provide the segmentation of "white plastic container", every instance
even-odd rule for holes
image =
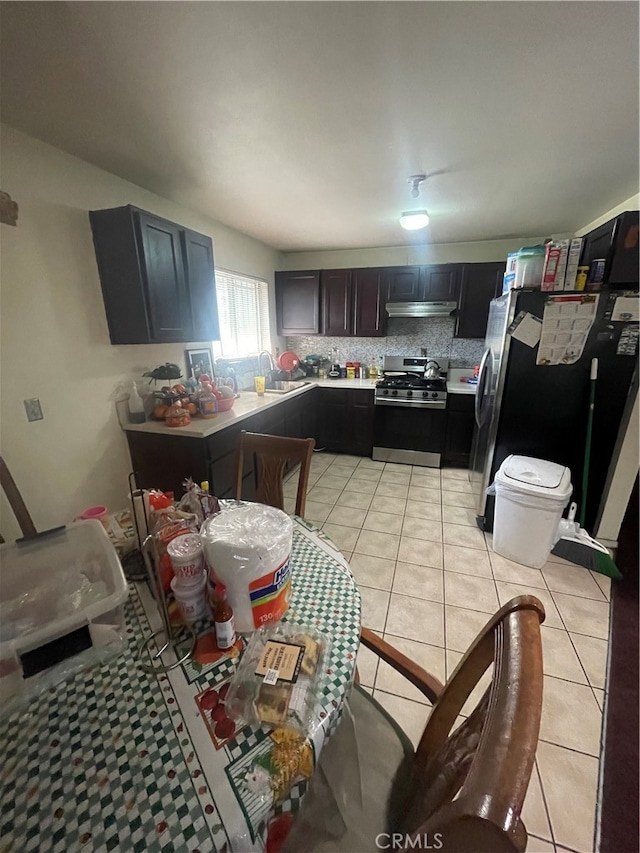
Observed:
[[[206,571],[202,570],[200,576],[195,582],[190,582],[186,585],[182,583],[179,578],[174,577],[171,582],[171,588],[174,594],[177,605],[184,621],[189,624],[203,618],[207,615],[207,610],[205,594],[205,587],[207,580]]]
[[[194,583],[200,579],[204,566],[204,557],[202,540],[198,533],[186,533],[171,540],[166,547],[174,572],[175,577],[185,584]]]
[[[545,254],[545,246],[533,246],[523,248],[518,251],[515,266],[515,278],[513,288],[541,288],[544,270]]]
[[[557,537],[558,525],[572,492],[571,474],[568,468],[551,462],[530,457],[510,455],[502,464],[495,477],[495,505],[493,539],[493,551],[515,562],[535,568],[542,568],[545,564]]]
[[[293,524],[291,518],[279,509],[256,503],[247,503],[223,508],[220,513],[206,520],[201,530],[206,560],[214,576],[226,586],[228,600],[234,612],[236,632],[246,633],[279,620],[288,609],[291,587],[289,560],[291,551]]]
[[[3,670],[12,659],[17,667],[24,670],[25,679],[21,693],[27,698],[65,678],[79,669],[105,661],[125,648],[125,621],[123,604],[128,596],[128,587],[117,553],[101,523],[96,520],[82,520],[29,541],[0,544],[0,562],[2,566],[2,581],[0,585],[0,615]],[[71,647],[84,649],[61,660],[52,644],[60,640],[59,652],[72,632],[83,634]],[[0,706],[10,696],[3,681],[0,696]]]

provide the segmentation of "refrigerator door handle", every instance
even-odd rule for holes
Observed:
[[[491,354],[491,349],[486,349],[482,357],[479,372],[478,384],[475,397],[475,421],[479,429],[482,425],[480,414],[485,392],[485,388],[487,372],[487,361]]]

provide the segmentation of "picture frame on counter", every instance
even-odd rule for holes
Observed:
[[[208,348],[200,349],[188,349],[185,351],[188,377],[198,380],[202,374],[206,374],[213,378],[213,363],[212,350]]]

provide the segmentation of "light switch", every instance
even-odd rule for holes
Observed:
[[[29,422],[35,421],[43,419],[43,414],[40,402],[38,398],[24,399],[24,404],[27,416]]]

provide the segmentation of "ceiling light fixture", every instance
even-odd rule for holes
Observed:
[[[406,211],[400,215],[400,224],[403,229],[410,231],[419,230],[426,227],[429,223],[429,217],[427,211],[423,209],[422,210]],[[419,174],[408,177],[407,181],[411,186],[411,197],[418,198],[420,194],[420,184],[426,180],[426,174]]]

